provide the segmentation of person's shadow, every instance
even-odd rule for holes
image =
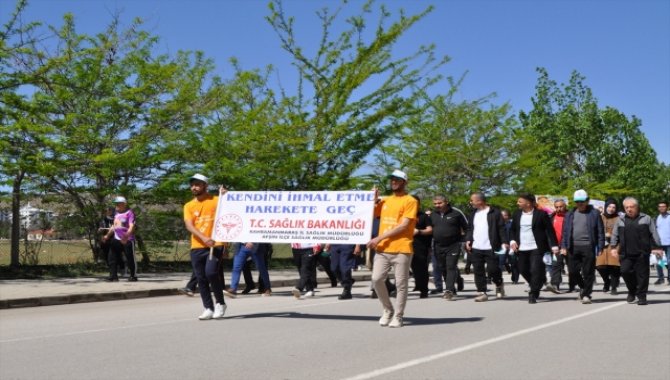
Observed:
[[[226,319],[241,319],[264,318],[287,318],[310,319],[334,320],[355,321],[361,321],[370,322],[379,320],[379,316],[344,315],[322,314],[317,314],[294,312],[274,312],[272,313],[257,313],[242,315],[232,316]],[[447,324],[451,324],[473,322],[480,322],[485,318],[479,317],[457,318],[435,318],[413,317],[405,317],[403,321],[405,325],[424,325]]]

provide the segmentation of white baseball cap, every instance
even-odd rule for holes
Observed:
[[[113,203],[127,203],[127,201],[125,197],[121,196],[116,196],[113,201]]]
[[[209,180],[206,176],[198,173],[190,177],[189,182],[194,180],[198,180],[203,182],[208,184]]]
[[[409,180],[408,179],[408,177],[406,173],[400,170],[395,169],[389,176],[389,178],[393,178],[392,177],[403,179],[405,181]]]
[[[588,195],[586,191],[582,189],[576,190],[573,196],[573,201],[578,202],[586,201],[588,199]]]

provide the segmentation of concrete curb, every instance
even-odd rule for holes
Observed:
[[[94,302],[101,302],[164,296],[179,295],[178,288],[170,286],[163,288],[139,290],[106,292],[96,293],[83,293],[67,295],[49,296],[42,296],[14,299],[0,300],[0,309],[47,306]],[[289,287],[295,286],[297,278],[285,279],[271,281],[272,288]],[[371,274],[362,274],[354,273],[353,278],[357,281],[367,281],[371,279]],[[330,283],[329,278],[317,278],[317,283]]]

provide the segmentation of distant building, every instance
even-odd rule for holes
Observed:
[[[43,229],[49,225],[54,221],[55,213],[49,210],[41,209],[32,206],[29,203],[20,209],[20,220],[21,228],[27,231]],[[10,213],[9,217],[9,221],[12,221],[12,216]]]

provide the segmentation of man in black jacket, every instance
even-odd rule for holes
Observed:
[[[552,254],[557,255],[559,250],[556,239],[556,235],[548,215],[535,207],[535,195],[524,193],[519,195],[517,203],[519,208],[512,217],[512,222],[510,248],[517,253],[519,268],[522,275],[530,286],[528,302],[532,305],[536,303],[544,281],[545,273],[544,255],[551,250]]]
[[[601,254],[605,244],[605,235],[603,222],[598,210],[588,203],[589,198],[587,192],[581,189],[575,192],[573,198],[577,206],[566,215],[563,226],[561,246],[561,254],[568,255],[569,276],[572,276],[581,290],[579,298],[583,304],[590,304],[595,276],[595,257]]]
[[[458,261],[459,259],[463,234],[467,229],[467,221],[465,215],[459,210],[452,207],[447,199],[444,195],[436,195],[433,199],[434,210],[431,214],[432,230],[434,245],[434,253],[439,273],[446,271],[446,279],[445,290],[443,297],[445,300],[452,301],[456,295],[456,283],[459,277]]]
[[[505,296],[502,273],[498,265],[498,260],[495,252],[504,249],[509,249],[509,242],[504,231],[504,222],[500,210],[487,204],[485,195],[479,191],[471,195],[470,203],[474,209],[468,220],[468,229],[466,235],[466,250],[471,254],[474,271],[475,282],[478,294],[475,298],[475,302],[484,302],[488,300],[486,292],[486,277],[487,273],[496,286],[496,297],[500,299]]]
[[[650,267],[650,252],[660,257],[662,255],[661,242],[653,219],[644,213],[640,213],[638,202],[635,198],[627,197],[623,202],[625,217],[620,219],[613,230],[611,239],[612,255],[620,255],[621,273],[628,289],[627,303],[634,304],[637,295],[637,305],[647,305],[647,292],[649,283]]]

